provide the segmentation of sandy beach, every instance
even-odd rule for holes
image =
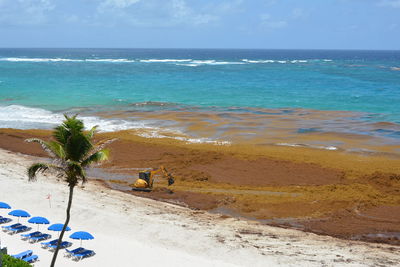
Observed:
[[[57,260],[58,266],[134,266],[139,264],[149,266],[236,266],[395,266],[400,260],[397,246],[349,241],[292,230],[262,225],[253,221],[241,220],[169,204],[127,194],[110,189],[95,181],[91,181],[83,187],[76,188],[72,210],[72,218],[70,225],[73,231],[85,230],[92,233],[96,239],[89,241],[84,241],[83,246],[96,252],[95,256],[77,263],[61,256]],[[34,216],[45,216],[52,222],[63,222],[67,196],[67,187],[50,176],[41,176],[36,183],[27,182],[26,167],[39,158],[0,150],[0,170],[1,200],[7,202],[15,208],[24,209]],[[49,251],[40,248],[40,244],[30,244],[21,240],[18,235],[12,236],[1,232],[2,246],[7,246],[10,254],[18,253],[31,248],[41,259],[34,266],[48,266],[52,255]],[[79,241],[66,239],[74,243],[74,247],[79,246]],[[46,197],[51,194],[51,209]],[[7,210],[0,210],[2,216],[6,215]]]

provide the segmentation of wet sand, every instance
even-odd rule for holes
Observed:
[[[104,176],[94,173],[93,178],[104,178],[116,175],[116,179],[104,182],[107,186],[121,190],[127,193],[169,202],[195,209],[203,209],[229,216],[250,218],[268,224],[292,228],[349,239],[390,243],[400,246],[400,159],[390,154],[347,153],[343,151],[328,151],[303,147],[285,147],[266,145],[260,146],[242,145],[220,146],[205,144],[190,144],[170,139],[152,139],[139,137],[128,131],[99,134],[99,138],[120,138],[111,145],[112,155],[111,160],[100,169]],[[34,144],[27,144],[22,141],[31,136],[46,138],[50,135],[48,131],[31,130],[27,131],[7,129],[1,129],[0,134],[0,147],[15,152],[37,156],[46,157],[40,147]],[[155,181],[155,190],[150,193],[131,192],[128,186],[136,180],[138,169],[153,168],[163,165],[176,177],[176,183],[170,187],[166,187],[166,181],[159,178]]]

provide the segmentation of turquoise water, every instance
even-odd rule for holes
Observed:
[[[400,122],[400,51],[333,51],[311,50],[211,50],[169,49],[0,49],[0,126],[25,127],[35,127],[35,123],[43,122],[43,112],[58,113],[75,108],[97,110],[133,110],[148,111],[164,109],[179,110],[182,106],[211,111],[240,110],[247,112],[248,108],[290,110],[301,108],[315,110],[347,111],[356,112],[355,120]],[[137,105],[149,101],[158,103],[149,105]],[[35,118],[34,110],[26,107],[40,110]],[[24,117],[21,112],[30,113]]]

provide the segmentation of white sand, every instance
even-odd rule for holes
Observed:
[[[399,247],[348,241],[290,230],[260,225],[254,222],[235,219],[224,219],[220,216],[133,196],[104,188],[100,185],[88,183],[84,188],[76,187],[72,209],[71,232],[67,232],[66,240],[74,242],[73,248],[79,247],[79,241],[67,238],[74,231],[87,231],[93,234],[96,239],[83,242],[83,246],[96,252],[96,256],[76,262],[63,257],[64,251],[60,252],[56,266],[110,266],[114,267],[133,266],[259,266],[384,266],[397,265],[400,261]],[[9,203],[13,208],[27,210],[33,216],[45,216],[53,223],[64,222],[68,191],[67,185],[55,181],[54,177],[46,177],[40,176],[38,182],[28,183],[26,175],[26,167],[37,159],[0,150],[0,200]],[[13,236],[0,232],[2,245],[7,246],[10,254],[15,254],[31,248],[41,259],[34,266],[49,266],[52,253],[40,248],[40,244],[31,244],[20,240],[19,234]],[[52,208],[46,198],[48,194],[52,194]],[[5,216],[9,210],[0,210],[0,215]],[[26,219],[20,220],[26,224]],[[57,233],[51,233],[56,238]],[[41,230],[48,228],[42,226]]]

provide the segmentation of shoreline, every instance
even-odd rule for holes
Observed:
[[[109,133],[98,133],[99,139],[120,138],[111,147],[112,152],[111,161],[103,165],[98,171],[89,174],[94,178],[102,179],[108,187],[139,196],[179,204],[196,210],[217,211],[229,216],[247,218],[273,225],[342,238],[400,245],[400,197],[396,190],[399,186],[400,168],[399,159],[388,157],[384,155],[376,156],[349,154],[338,151],[322,151],[303,148],[277,147],[259,148],[240,146],[223,146],[188,144],[169,139],[149,139],[138,137],[127,131]],[[37,130],[26,131],[11,129],[0,129],[0,147],[16,152],[36,156],[47,157],[38,146],[24,143],[24,139],[32,136],[47,138],[50,132]],[[164,164],[172,172],[176,179],[176,183],[168,189],[164,181],[156,181],[154,190],[150,193],[133,193],[129,186],[137,177],[138,170],[147,167],[157,167]]]
[[[95,266],[111,264],[122,266],[137,264],[150,264],[154,266],[235,266],[265,266],[265,264],[291,266],[317,266],[326,265],[359,266],[378,265],[395,266],[400,259],[395,246],[380,244],[373,244],[356,241],[349,241],[292,230],[273,227],[246,220],[230,218],[202,211],[195,211],[187,208],[129,195],[110,189],[91,181],[83,186],[77,186],[72,209],[72,219],[70,225],[73,231],[85,230],[90,232],[95,236],[94,240],[84,242],[83,246],[96,251],[95,256],[76,263],[62,257],[57,259],[58,266],[69,266],[74,265]],[[15,208],[25,209],[35,216],[39,215],[48,217],[52,221],[63,221],[67,195],[67,189],[65,185],[56,181],[52,176],[40,176],[37,182],[29,183],[25,174],[26,166],[39,159],[31,156],[21,155],[0,149],[0,183],[7,193],[2,196],[2,200],[10,203]],[[31,244],[20,240],[18,236],[10,236],[1,232],[2,244],[7,246],[9,253],[13,254],[30,248],[41,258],[34,266],[47,266],[51,258],[51,253],[40,248],[38,244]],[[52,192],[52,207],[50,208],[45,195]],[[156,258],[152,257],[155,253],[160,256]]]
[[[195,144],[235,145],[278,146],[301,147],[332,151],[377,155],[382,154],[395,157],[400,157],[400,125],[396,119],[389,119],[387,114],[377,114],[354,111],[330,110],[321,110],[301,108],[280,108],[234,107],[206,107],[164,102],[151,102],[129,103],[101,106],[74,107],[58,111],[13,104],[15,99],[0,99],[9,105],[0,105],[0,112],[3,116],[0,120],[3,128],[30,129],[37,129],[50,130],[59,121],[63,118],[62,112],[73,114],[79,113],[81,118],[89,128],[98,124],[100,132],[130,131],[141,137],[161,139],[168,138]]]

